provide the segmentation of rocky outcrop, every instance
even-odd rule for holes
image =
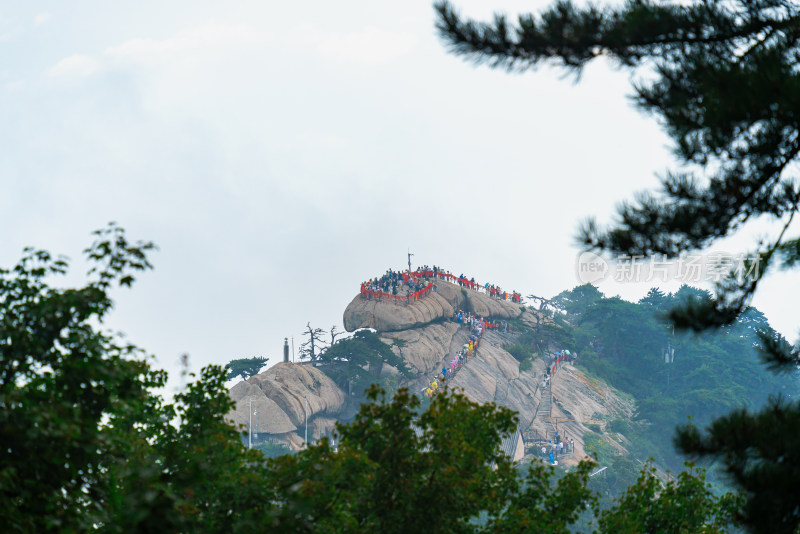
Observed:
[[[347,331],[352,331],[362,328],[371,328],[381,332],[401,330],[420,326],[452,316],[454,310],[452,305],[446,300],[435,292],[432,292],[416,301],[408,304],[368,299],[360,295],[356,296],[345,310],[343,320],[344,326]]]
[[[560,460],[565,465],[575,464],[584,457],[583,436],[617,417],[631,418],[634,406],[605,384],[588,378],[570,364],[565,364],[552,381],[552,390],[543,387],[543,377],[547,364],[542,358],[533,358],[531,368],[521,372],[519,362],[502,347],[517,342],[518,332],[487,328],[477,350],[444,386],[457,388],[476,403],[494,402],[518,412],[520,432],[546,439],[552,438],[557,424],[562,435],[575,441],[575,454]],[[416,376],[401,382],[415,393],[422,392],[443,367],[447,367],[469,338],[468,329],[450,320],[455,310],[469,311],[495,321],[517,317],[522,325],[533,330],[553,319],[536,311],[437,279],[436,290],[416,302],[408,304],[370,300],[357,295],[344,311],[344,326],[349,331],[367,327],[377,330],[385,343],[408,364]],[[295,449],[302,447],[307,425],[309,442],[331,433],[337,421],[352,419],[355,409],[347,395],[319,369],[309,365],[282,363],[237,385],[229,393],[237,405],[229,417],[237,423],[247,425],[251,408],[259,414],[252,420],[256,430]],[[384,365],[382,377],[397,373],[396,369]],[[619,450],[623,452],[623,439],[619,439]]]
[[[250,420],[251,399],[253,410],[259,414],[253,419],[254,431],[269,434],[293,446],[303,441],[299,434],[305,432],[306,412],[308,413],[309,439],[315,439],[330,433],[337,419],[352,416],[352,409],[348,406],[346,394],[326,375],[312,366],[289,363],[279,363],[268,370],[236,385],[229,392],[236,405],[229,417],[236,425],[247,425]]]
[[[605,383],[588,378],[578,369],[568,363],[563,365],[552,381],[552,404],[548,414],[536,412],[550,391],[542,386],[546,364],[542,358],[535,358],[530,369],[521,372],[519,362],[501,346],[516,341],[513,333],[504,334],[493,330],[485,334],[476,355],[469,358],[452,379],[446,382],[446,387],[458,388],[471,400],[481,403],[493,402],[516,411],[519,417],[519,430],[551,440],[557,426],[561,435],[574,440],[575,453],[560,460],[563,465],[574,465],[585,456],[582,436],[592,431],[587,425],[598,425],[604,429],[606,422],[617,418],[631,418],[635,405]],[[428,385],[433,374],[449,363],[468,337],[467,330],[451,322],[384,334],[383,339],[394,346],[394,350],[423,374],[409,383],[412,391],[420,392]],[[524,323],[536,323],[533,311],[526,311],[522,319]],[[625,453],[623,445],[617,444],[618,452]]]
[[[533,419],[539,400],[538,381],[544,369],[544,363],[539,360],[535,362],[531,369],[521,372],[519,362],[510,354],[498,346],[486,342],[482,342],[476,356],[468,360],[451,381],[449,386],[461,388],[469,398],[479,403],[494,402],[518,412],[520,420],[520,429],[527,429]]]
[[[467,337],[466,331],[462,331],[462,335],[457,335],[460,329],[456,323],[448,322],[411,329],[382,334],[382,340],[393,347],[394,351],[400,356],[418,373],[425,375],[434,374],[440,370],[446,355],[453,354],[462,346]]]
[[[273,434],[284,434],[296,430],[296,426],[289,417],[274,400],[266,396],[257,386],[242,381],[230,391],[231,398],[236,402],[234,411],[228,416],[238,427],[246,429],[252,423],[254,432]],[[250,417],[255,413],[255,417]]]
[[[437,280],[433,282],[437,289],[415,302],[406,304],[388,300],[373,300],[357,295],[346,308],[343,318],[344,326],[347,331],[353,331],[362,328],[371,328],[381,332],[389,332],[417,328],[438,321],[452,317],[454,311],[460,310],[469,311],[481,316],[496,318],[509,318],[519,316],[523,311],[521,306],[510,301],[495,299],[481,292],[469,289],[441,280]]]
[[[510,318],[519,316],[522,312],[522,307],[518,304],[509,301],[492,298],[485,294],[479,292],[468,290],[466,294],[466,301],[464,309],[480,316],[494,318]]]
[[[499,345],[491,342],[492,338],[503,339],[489,332],[484,338],[476,354],[469,358],[446,385],[462,389],[467,397],[478,403],[494,402],[517,411],[520,415],[521,427],[526,428],[532,420],[538,403],[537,383],[545,367],[541,360],[537,360],[531,369],[521,372],[519,362]],[[456,354],[468,340],[468,330],[451,321],[424,327],[382,334],[384,341],[393,346],[393,350],[421,374],[411,385],[412,390],[419,391],[427,387],[432,377],[450,364]]]

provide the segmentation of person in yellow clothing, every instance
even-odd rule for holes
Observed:
[[[434,392],[435,391],[438,389],[438,383],[436,379],[435,378],[431,386]]]
[[[425,391],[425,393],[427,397],[431,397],[433,392],[431,388],[429,386]]]

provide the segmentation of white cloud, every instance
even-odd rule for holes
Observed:
[[[35,15],[33,21],[34,25],[39,26],[44,24],[51,20],[53,16],[52,13],[47,12],[43,12]]]
[[[129,40],[118,46],[107,48],[104,54],[112,59],[149,63],[155,61],[168,61],[174,59],[186,59],[192,57],[200,60],[210,54],[217,55],[238,48],[248,48],[268,40],[266,36],[245,25],[226,25],[211,24],[183,30],[171,37],[159,40],[150,38],[138,38]]]
[[[82,54],[75,54],[60,61],[46,73],[52,77],[84,77],[92,74],[104,67],[114,64],[137,64],[149,67],[174,68],[202,65],[215,58],[228,57],[234,52],[253,48],[267,40],[266,36],[245,25],[224,25],[210,24],[183,30],[166,39],[140,38],[131,39],[119,45],[106,48],[101,56],[97,58]]]
[[[363,66],[373,66],[393,60],[406,54],[413,49],[416,44],[416,39],[414,35],[383,30],[372,26],[366,26],[363,30],[349,33],[328,36],[322,39],[318,47],[318,51],[324,58],[353,63]]]
[[[83,77],[88,76],[100,69],[101,63],[97,60],[89,56],[80,54],[75,54],[60,61],[48,71],[48,75],[52,77]]]

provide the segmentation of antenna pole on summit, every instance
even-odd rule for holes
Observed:
[[[408,271],[410,274],[411,270],[411,257],[415,254],[410,253],[410,249],[408,252]]]

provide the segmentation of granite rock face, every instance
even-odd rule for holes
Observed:
[[[569,466],[584,457],[583,435],[590,431],[586,425],[619,417],[631,417],[635,406],[603,383],[589,379],[570,364],[565,364],[552,380],[552,386],[544,387],[544,373],[549,362],[535,356],[529,369],[520,372],[520,364],[504,347],[516,342],[518,332],[486,328],[478,349],[443,386],[461,390],[468,398],[480,403],[493,402],[516,411],[519,417],[519,430],[529,436],[551,438],[557,426],[562,435],[575,440],[575,454],[560,461]],[[552,320],[537,312],[508,301],[494,299],[481,292],[463,288],[448,282],[436,280],[436,291],[408,305],[364,299],[361,295],[356,296],[344,312],[344,325],[349,332],[363,327],[375,329],[396,354],[405,360],[416,376],[401,382],[414,393],[422,393],[442,367],[450,368],[450,363],[469,338],[469,328],[451,321],[455,310],[469,311],[497,323],[505,319],[516,318],[526,327],[535,328]],[[345,393],[319,369],[307,364],[281,363],[236,385],[229,393],[237,405],[229,417],[238,424],[248,424],[251,403],[258,416],[254,425],[258,432],[269,434],[271,440],[282,442],[294,449],[302,447],[308,424],[308,439],[312,441],[331,433],[337,421],[352,419],[356,408]],[[397,371],[384,365],[385,376]]]
[[[296,426],[289,417],[274,400],[266,396],[257,386],[243,381],[235,386],[230,392],[231,397],[236,403],[235,410],[228,417],[239,427],[245,429],[252,423],[254,432],[274,434],[282,434],[296,430]],[[257,415],[251,420],[251,409]]]
[[[618,455],[626,454],[627,440],[619,434],[607,430],[608,423],[615,419],[631,419],[635,411],[634,402],[621,394],[604,382],[590,378],[569,363],[558,370],[552,382],[552,412],[549,420],[539,414],[531,428],[540,434],[552,435],[556,424],[563,439],[574,440],[574,454],[563,462],[566,465],[573,465],[586,456],[584,445],[584,436],[594,431],[586,426],[592,424],[595,429],[599,427],[604,441],[612,446]]]
[[[254,431],[275,436],[277,440],[296,445],[303,441],[299,434],[305,432],[306,412],[308,413],[309,437],[317,438],[330,433],[337,418],[347,415],[346,394],[323,372],[309,365],[286,363],[279,363],[263,373],[256,375],[235,385],[230,391],[230,396],[236,403],[235,410],[228,416],[235,424],[247,426],[250,419],[251,399],[253,411],[257,411],[257,416],[253,418]]]
[[[493,298],[482,292],[464,288],[452,283],[441,280],[434,280],[436,290],[415,302],[406,304],[393,301],[368,299],[359,294],[350,303],[345,310],[343,318],[345,329],[351,332],[361,328],[371,328],[381,332],[397,331],[420,327],[438,321],[451,318],[454,312],[460,310],[469,311],[480,316],[504,319],[520,316],[523,310],[520,305],[512,302]]]
[[[381,339],[386,343],[393,346],[394,352],[403,358],[412,369],[423,375],[434,374],[442,368],[442,364],[445,355],[455,353],[469,337],[464,330],[460,336],[458,324],[451,322],[432,324],[423,327],[391,332],[386,332],[381,335]]]
[[[371,328],[381,332],[402,330],[422,326],[453,315],[453,306],[445,299],[435,292],[431,293],[415,302],[407,304],[367,299],[360,295],[356,296],[346,309],[344,313],[343,323],[346,330],[351,332],[361,328]]]

